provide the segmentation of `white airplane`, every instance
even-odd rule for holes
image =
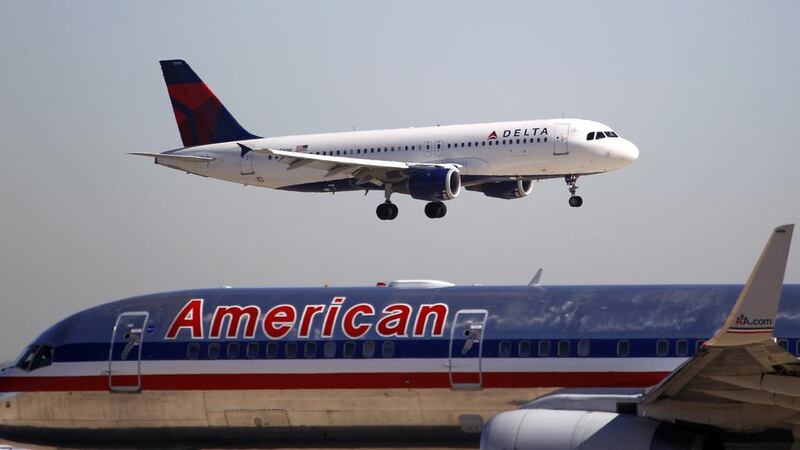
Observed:
[[[638,158],[639,148],[600,122],[576,119],[555,119],[316,134],[263,138],[251,134],[240,125],[184,60],[160,61],[184,147],[160,153],[136,152],[130,154],[153,157],[157,164],[199,175],[249,185],[303,192],[327,192],[384,190],[385,200],[375,211],[382,221],[397,218],[399,208],[390,201],[393,193],[409,194],[416,199],[428,201],[424,211],[429,218],[441,218],[447,213],[444,201],[456,198],[463,187],[495,198],[510,199],[525,197],[532,191],[532,181],[553,178],[565,178],[570,193],[569,206],[580,207],[584,201],[576,194],[578,176],[602,173],[626,166]]]

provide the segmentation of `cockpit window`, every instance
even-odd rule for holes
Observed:
[[[16,364],[17,367],[25,371],[31,371],[51,365],[53,360],[53,348],[46,345],[32,345],[27,348],[25,352],[21,355]]]
[[[589,141],[594,140],[595,134],[595,132],[589,132],[587,135],[586,140]]]
[[[607,131],[605,132],[606,136],[607,136],[611,138],[617,138],[618,136],[615,132],[611,131]]]
[[[605,138],[605,136],[604,132],[601,131],[597,131],[599,132],[596,132],[596,139],[601,139]]]

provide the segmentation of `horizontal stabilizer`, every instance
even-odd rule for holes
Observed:
[[[128,155],[133,155],[157,158],[158,159],[189,162],[206,162],[213,161],[215,158],[208,157],[185,155],[178,155],[158,153],[144,152],[132,152]]]

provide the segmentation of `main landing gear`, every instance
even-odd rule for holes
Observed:
[[[381,220],[392,220],[396,218],[398,214],[398,207],[387,199],[385,203],[379,204],[376,210],[377,217]]]
[[[395,204],[391,202],[390,198],[393,192],[391,184],[387,183],[384,186],[385,201],[377,206],[376,211],[377,217],[381,220],[394,220],[398,215],[398,208]],[[425,209],[425,213],[427,217],[433,219],[445,217],[447,211],[446,205],[440,201],[434,201],[426,204]]]
[[[565,176],[565,180],[568,186],[568,189],[571,195],[569,199],[569,205],[572,207],[578,207],[582,206],[583,202],[582,197],[575,194],[578,188],[577,183],[577,176],[571,175]]]
[[[391,220],[395,219],[398,215],[399,210],[397,206],[391,202],[390,198],[392,193],[392,186],[389,182],[384,185],[385,189],[385,202],[379,205],[376,209],[376,214],[380,220]]]
[[[447,211],[446,205],[440,201],[434,201],[426,204],[425,209],[425,213],[427,217],[433,219],[437,218],[441,218],[445,216]]]

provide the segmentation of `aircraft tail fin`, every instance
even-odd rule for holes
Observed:
[[[772,339],[775,321],[783,286],[783,282],[794,225],[779,226],[774,230],[739,297],[724,325],[705,345],[710,346],[731,346],[744,345]]]
[[[239,140],[253,139],[258,137],[245,130],[234,118],[202,80],[197,75],[184,60],[162,60],[160,64],[183,144],[186,147]]]

